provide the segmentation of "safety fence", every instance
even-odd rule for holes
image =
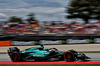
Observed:
[[[40,45],[59,45],[66,44],[64,45],[69,44],[98,44],[96,43],[100,44],[100,35],[62,35],[64,36],[60,35],[59,36],[53,35],[40,35],[42,36],[38,35],[24,35],[22,36],[0,36],[0,46],[27,46],[38,45],[42,44]]]
[[[4,41],[0,41],[0,46],[26,46],[39,45],[60,45],[64,44],[62,45],[66,44],[64,45],[69,44],[97,44],[98,43],[99,45],[100,41],[100,38],[91,38],[87,39],[89,38],[83,39],[78,39],[72,38],[74,39],[68,39],[54,40],[44,40],[46,39],[42,40],[34,40],[34,38],[32,42],[31,40],[29,41],[25,41],[19,40],[21,41],[16,40]]]

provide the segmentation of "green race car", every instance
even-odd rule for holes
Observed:
[[[9,48],[8,53],[8,54],[13,62],[17,62],[30,61],[53,61],[57,60],[64,61],[64,60],[68,62],[72,62],[78,60],[84,60],[89,59],[91,58],[85,55],[86,54],[78,53],[74,50],[62,51],[57,50],[59,49],[54,48],[44,49],[44,46],[42,45],[40,46],[34,47],[27,49],[23,51],[20,51],[17,47]]]

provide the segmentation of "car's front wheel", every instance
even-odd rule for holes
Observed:
[[[74,53],[69,51],[65,53],[64,56],[65,61],[69,62],[73,62],[75,59]]]

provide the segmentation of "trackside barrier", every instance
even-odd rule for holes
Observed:
[[[0,46],[12,46],[12,41],[0,41]]]
[[[56,45],[60,44],[58,45],[67,44],[100,44],[100,35],[66,35],[58,36],[54,35],[56,36],[52,35],[21,35],[17,36],[6,36],[2,37],[1,35],[0,41],[10,41],[8,40],[12,41],[12,44],[10,45],[15,46],[27,46],[40,45],[40,44],[43,45]]]

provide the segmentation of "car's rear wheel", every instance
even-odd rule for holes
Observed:
[[[75,59],[74,53],[69,51],[65,53],[64,56],[65,61],[69,62],[73,62]]]
[[[10,57],[13,62],[17,62],[21,61],[21,57],[19,53],[17,52],[13,52]]]

